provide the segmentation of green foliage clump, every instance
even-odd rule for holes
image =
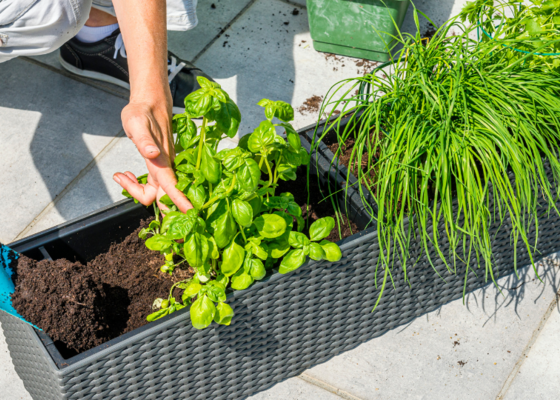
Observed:
[[[343,81],[331,88],[320,114],[330,109],[343,111],[315,138],[312,149],[334,131],[341,150],[350,138],[355,141],[349,163],[358,179],[357,188],[377,227],[380,248],[379,263],[384,272],[383,286],[392,278],[396,260],[400,259],[406,278],[409,249],[415,241],[421,243],[422,253],[433,266],[434,257],[443,260],[451,273],[455,273],[458,261],[468,269],[483,267],[486,278],[494,280],[491,231],[507,222],[511,225],[511,242],[515,250],[520,243],[526,248],[532,261],[537,243],[539,218],[546,217],[546,211],[558,212],[556,187],[560,181],[560,73],[529,68],[527,61],[533,56],[528,53],[512,60],[510,50],[497,41],[478,42],[473,34],[476,27],[466,27],[455,19],[439,29],[428,43],[418,35],[399,34],[396,39],[403,46],[392,62],[382,66],[385,71]],[[547,178],[546,162],[551,167],[554,183]],[[341,128],[342,118],[351,118],[350,123]],[[367,204],[367,194],[374,198],[374,204]],[[414,14],[419,32],[418,13],[415,9]],[[531,233],[537,231],[536,239],[531,239]]]
[[[479,38],[485,42],[494,40],[498,41],[507,48],[505,52],[511,60],[518,59],[530,54],[524,60],[528,68],[540,68],[545,72],[552,70],[560,71],[560,0],[531,0],[527,2],[516,0],[476,0],[467,3],[461,12],[460,16],[463,22],[468,21],[480,29]]]
[[[177,134],[176,149],[180,150],[174,161],[178,183],[176,187],[186,195],[194,207],[183,215],[166,195],[159,200],[169,207],[161,221],[156,209],[156,220],[140,232],[140,238],[146,238],[146,246],[165,255],[166,263],[160,270],[171,275],[178,265],[188,263],[196,272],[194,277],[174,284],[167,299],[157,299],[153,306],[160,309],[147,318],[152,321],[189,306],[192,325],[198,329],[204,329],[214,321],[219,324],[229,325],[234,312],[226,302],[228,289],[243,290],[266,276],[268,270],[279,264],[279,272],[284,274],[295,270],[303,264],[308,256],[314,260],[338,261],[341,257],[340,248],[334,243],[324,240],[335,226],[334,218],[328,217],[319,219],[309,226],[309,237],[302,233],[305,226],[301,208],[290,193],[275,193],[279,180],[296,180],[296,167],[309,164],[309,155],[301,144],[299,135],[289,123],[293,118],[293,108],[285,102],[265,100],[258,102],[265,110],[266,119],[250,134],[241,139],[239,147],[217,151],[222,135],[235,136],[242,117],[236,105],[218,84],[199,77],[200,89],[185,98],[186,113],[173,117],[174,130]],[[184,290],[181,301],[177,301],[173,296],[175,286]],[[286,130],[287,140],[276,133],[276,126]],[[201,128],[197,128],[191,118],[203,118]],[[275,117],[282,121],[279,125],[272,122]]]

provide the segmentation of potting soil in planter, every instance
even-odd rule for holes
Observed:
[[[138,238],[138,232],[149,224],[150,220],[141,221],[140,226],[120,243],[114,243],[106,253],[100,254],[86,264],[60,259],[53,261],[37,261],[24,256],[20,257],[15,268],[14,281],[16,290],[12,297],[14,308],[26,319],[42,329],[53,341],[63,357],[68,358],[104,343],[123,334],[147,324],[146,317],[153,312],[151,307],[154,299],[167,297],[173,283],[187,278],[195,272],[189,267],[182,270],[177,268],[171,276],[160,272],[160,267],[166,262],[162,255],[146,248],[143,240]],[[312,176],[309,183],[311,195],[308,208],[306,173],[305,168],[299,168],[297,181],[281,182],[275,193],[291,192],[302,209],[304,219],[310,219],[309,224],[322,217],[335,216],[330,200],[323,200],[323,194],[329,191],[320,189],[316,177]],[[344,215],[341,230],[342,239],[360,231],[354,222],[349,226]],[[327,239],[335,242],[340,240],[338,224]],[[176,288],[173,295],[181,299],[182,290]]]

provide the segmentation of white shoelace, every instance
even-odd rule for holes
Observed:
[[[173,55],[169,61],[168,59],[168,82],[171,83],[172,81],[182,69],[186,64],[183,62],[177,64],[177,60]],[[122,36],[123,35],[119,33],[116,40],[115,45],[115,50],[113,58],[116,59],[119,53],[123,58],[127,58],[126,50]]]

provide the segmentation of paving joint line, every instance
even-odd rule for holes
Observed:
[[[496,400],[503,400],[518,374],[523,364],[528,357],[531,350],[534,345],[552,313],[557,307],[559,304],[560,290],[556,295],[545,313],[541,319],[537,328],[534,332],[515,365],[513,369],[506,379],[500,391],[496,397]]]
[[[219,40],[232,25],[254,4],[258,1],[256,0],[251,0],[239,13],[235,15],[233,19],[220,29],[219,33],[208,43],[206,45],[200,52],[195,55],[191,62],[194,63],[215,43]]]
[[[120,130],[113,138],[78,174],[57,196],[32,220],[13,240],[16,241],[25,237],[29,231],[35,227],[46,215],[49,212],[59,203],[61,199],[65,197],[89,171],[91,171],[96,164],[114,147],[119,139],[126,136],[124,130]]]
[[[92,79],[79,76],[71,73],[67,71],[62,68],[57,68],[38,60],[25,56],[19,57],[19,58],[38,66],[46,69],[71,79],[78,82],[82,83],[94,88],[105,92],[116,97],[123,98],[121,99],[129,100],[129,91],[123,88],[116,86],[100,81]]]
[[[329,384],[323,381],[313,377],[305,373],[303,373],[297,377],[308,383],[318,387],[322,389],[332,393],[346,400],[363,400],[347,392]]]

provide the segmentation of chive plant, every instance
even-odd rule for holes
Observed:
[[[559,179],[558,142],[560,138],[560,75],[554,71],[544,72],[527,68],[525,61],[531,54],[511,59],[507,48],[495,41],[478,42],[472,32],[477,26],[467,27],[455,18],[439,29],[431,40],[423,40],[420,35],[398,33],[396,39],[402,46],[384,73],[374,73],[340,82],[330,89],[320,114],[329,109],[341,111],[337,118],[332,117],[320,135],[315,134],[312,151],[328,136],[335,135],[339,145],[335,155],[340,156],[346,142],[352,138],[354,145],[350,157],[345,191],[347,196],[351,173],[357,177],[356,188],[377,229],[380,251],[377,271],[384,273],[379,300],[388,281],[392,279],[396,261],[400,259],[406,281],[412,242],[421,244],[420,255],[424,254],[432,265],[439,257],[451,273],[456,273],[457,262],[466,264],[465,282],[470,269],[483,267],[487,279],[495,279],[493,268],[491,227],[510,220],[513,249],[523,243],[533,263],[538,234],[531,240],[531,229],[538,231],[539,211],[557,212],[555,186]],[[554,183],[549,183],[545,163],[550,165]],[[365,201],[368,191],[374,199],[374,205]],[[414,16],[419,33],[418,10],[414,9]],[[350,122],[342,129],[341,121],[350,117]],[[330,187],[332,203],[333,196],[339,188]]]

